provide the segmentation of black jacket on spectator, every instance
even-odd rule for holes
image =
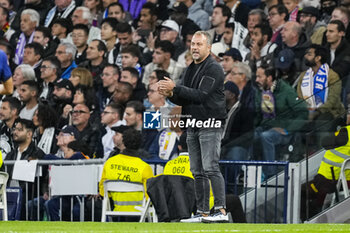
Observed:
[[[92,153],[93,157],[100,158],[104,157],[103,156],[103,148],[101,139],[102,137],[100,129],[99,131],[99,126],[95,125],[93,125],[89,123],[79,134],[79,137],[76,139],[85,143],[90,146],[90,150]]]
[[[58,45],[54,40],[50,40],[48,43],[47,47],[44,49],[44,53],[42,57],[43,59],[48,57],[50,56],[54,56],[57,48],[58,46]]]
[[[133,92],[130,98],[130,102],[132,100],[136,100],[142,102],[143,102],[144,98],[146,98],[147,94],[147,92],[145,86],[141,81],[141,79],[139,79],[135,88],[134,90],[133,88]]]
[[[335,58],[333,62],[330,66],[339,76],[340,79],[342,79],[347,75],[349,74],[350,70],[350,46],[348,42],[344,39],[341,42],[335,52]],[[327,45],[327,48],[330,49],[329,45]]]
[[[231,117],[228,121],[227,131],[224,138],[222,140],[222,146],[231,147],[235,146],[239,146],[248,148],[249,147],[254,136],[254,127],[255,105],[255,90],[252,84],[252,81],[249,81],[243,89],[241,94],[239,106],[235,115]]]

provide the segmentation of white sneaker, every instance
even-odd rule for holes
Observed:
[[[194,215],[190,218],[186,219],[181,219],[180,222],[185,223],[201,223],[203,218],[203,215],[201,214],[196,214],[198,215]]]
[[[229,221],[229,217],[230,213],[228,213],[225,215],[220,211],[212,215],[206,216],[208,217],[203,217],[202,222],[207,223],[228,223]]]

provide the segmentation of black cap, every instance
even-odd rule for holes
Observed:
[[[275,58],[275,68],[284,70],[288,70],[290,68],[294,61],[295,56],[294,52],[290,49],[282,49],[278,54],[277,58]]]
[[[188,15],[188,9],[186,5],[182,2],[175,2],[172,7],[173,8],[169,9],[169,13],[171,14],[172,13],[183,13],[187,15]]]
[[[58,80],[54,83],[54,86],[57,86],[59,88],[64,88],[68,90],[72,90],[70,91],[74,92],[74,87],[72,83],[67,79],[62,79],[62,78]]]
[[[60,131],[60,132],[69,134],[75,137],[76,138],[80,137],[79,136],[79,131],[73,126],[69,125],[65,125]]]
[[[242,57],[240,51],[238,49],[234,48],[230,48],[230,49],[223,53],[219,53],[220,58],[221,57],[226,56],[231,56],[233,59],[234,60],[242,61]]]
[[[309,14],[316,17],[317,19],[319,16],[319,10],[317,8],[310,6],[306,6],[308,7],[304,7],[299,13],[300,15],[300,13]]]
[[[132,128],[131,126],[119,125],[121,126],[112,127],[111,129],[116,132],[123,134],[125,130]]]

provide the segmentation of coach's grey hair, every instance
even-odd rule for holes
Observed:
[[[24,81],[25,80],[36,80],[36,78],[34,70],[30,65],[26,64],[22,64],[18,66],[17,65],[16,69],[20,69],[22,73]]]
[[[250,11],[249,10],[248,16],[251,15],[258,15],[260,16],[260,20],[259,24],[260,23],[263,21],[267,20],[267,16],[263,10],[261,9],[254,9]]]
[[[39,13],[35,10],[31,9],[26,9],[22,11],[21,16],[22,17],[24,15],[28,14],[30,16],[30,20],[33,22],[36,22],[36,27],[38,27],[40,22],[40,17]]]
[[[232,67],[232,68],[236,67],[237,68],[239,73],[241,73],[245,75],[247,81],[251,80],[251,74],[252,76],[251,68],[246,64],[242,62],[235,62]]]
[[[207,44],[210,45],[212,44],[212,40],[210,34],[206,31],[196,31],[193,36],[198,35],[203,35],[205,36],[207,40]]]
[[[82,10],[82,15],[83,19],[87,19],[88,20],[88,24],[91,25],[93,20],[93,17],[90,11],[87,7],[81,6],[79,7],[78,8],[77,6],[76,11],[78,10]]]
[[[65,42],[58,44],[66,47],[65,51],[67,52],[65,53],[69,53],[72,54],[72,58],[73,60],[76,54],[76,46],[68,42]]]

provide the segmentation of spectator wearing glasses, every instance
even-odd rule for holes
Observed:
[[[41,88],[41,93],[39,97],[48,100],[52,98],[52,93],[54,89],[54,87],[53,83],[59,79],[61,71],[60,67],[61,67],[60,61],[59,61],[56,57],[52,56],[44,59],[40,68],[41,74],[40,79],[41,77],[41,82],[39,82],[41,85],[40,90]]]
[[[116,89],[118,85],[118,81],[120,77],[120,71],[117,65],[113,64],[107,64],[103,70],[102,77],[102,87],[100,88],[99,89],[97,93],[97,97],[99,101],[100,110],[102,111],[105,107],[105,106],[111,102],[111,100],[112,96]]]
[[[287,8],[283,5],[274,5],[269,8],[268,13],[268,18],[269,24],[273,32],[272,36],[270,41],[271,43],[282,44],[282,40],[281,33],[283,26],[287,20],[288,12]]]
[[[300,12],[299,14],[300,20],[299,20],[301,25],[305,31],[306,33],[310,38],[312,43],[315,44],[321,45],[322,44],[323,36],[326,30],[326,24],[318,20],[319,16],[319,11],[318,9],[314,7],[308,6],[309,7],[304,7]]]
[[[69,79],[72,70],[77,67],[77,66],[74,60],[76,52],[76,48],[73,44],[65,42],[60,44],[59,45],[56,51],[55,56],[57,57],[61,64],[61,73],[62,73],[60,77],[63,79]]]
[[[72,122],[74,126],[78,131],[80,136],[76,139],[85,143],[89,146],[89,150],[91,151],[91,155],[89,155],[93,158],[102,158],[103,156],[103,148],[101,140],[100,125],[92,124],[90,122],[91,113],[90,112],[90,108],[85,104],[78,104],[74,106],[72,113]]]
[[[71,33],[73,43],[76,47],[77,49],[76,54],[74,59],[77,65],[86,60],[86,53],[88,45],[88,33],[89,31],[87,26],[83,24],[78,24],[73,27],[72,35]]]
[[[104,134],[102,137],[102,142],[104,150],[104,159],[107,159],[114,147],[113,136],[114,138],[115,132],[111,128],[126,124],[125,120],[121,119],[123,118],[123,108],[120,104],[112,103],[107,105],[101,114],[101,124],[105,126],[104,129]]]

